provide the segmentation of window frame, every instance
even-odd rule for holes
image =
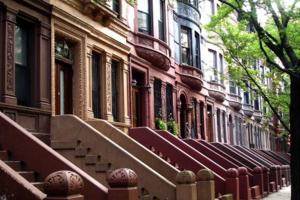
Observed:
[[[143,11],[139,10],[138,3],[137,1],[137,20],[138,20],[137,22],[138,32],[150,35],[153,35],[153,23],[152,21],[153,15],[152,0],[147,0],[148,4],[148,13],[147,13]],[[140,13],[147,16],[147,22],[148,30],[141,29],[139,26]]]
[[[157,118],[162,118],[162,95],[161,91],[162,87],[162,81],[160,79],[156,79],[156,77],[153,84],[153,88],[154,92],[153,90],[154,104],[154,117]]]
[[[37,54],[36,43],[37,45],[36,28],[36,24],[33,20],[21,15],[17,15],[16,18],[14,41],[14,53],[15,81],[15,93],[17,101],[17,105],[29,107],[34,107],[36,103],[34,97],[36,93],[35,89],[34,89],[36,68],[35,64],[34,55]],[[22,63],[18,63],[16,60],[16,28],[19,27],[26,31],[27,36],[26,46],[26,66]],[[27,83],[24,90],[24,83],[20,83],[17,81],[21,80],[17,77],[18,75],[18,71],[25,71],[25,76],[20,74],[23,79]],[[27,94],[21,94],[25,90]]]
[[[196,68],[201,69],[201,48],[200,35],[199,33],[195,31],[195,51],[194,49],[195,53],[195,64]]]
[[[180,26],[180,50],[181,54],[180,59],[181,57],[181,63],[184,64],[191,65],[193,64],[192,53],[192,42],[191,33],[191,29],[185,26]],[[182,36],[183,30],[185,30],[187,34],[187,41],[188,39],[187,44],[188,44],[187,47],[183,47],[182,42]],[[187,62],[184,62],[183,59],[183,48],[187,50],[187,55],[186,53],[187,57]]]
[[[121,75],[120,72],[121,63],[119,60],[113,59],[112,58],[111,65],[111,88],[112,110],[112,114],[114,122],[119,122],[120,120],[120,97],[120,75]],[[114,64],[115,62],[115,66]],[[114,100],[115,98],[115,102]],[[116,78],[113,78],[114,77]]]
[[[158,27],[159,39],[163,41],[167,40],[166,39],[166,26],[165,28],[166,21],[165,4],[165,0],[159,0],[160,11],[160,15],[158,21]]]

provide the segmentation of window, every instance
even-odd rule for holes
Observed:
[[[224,137],[224,143],[227,143],[227,137],[226,122],[226,112],[224,111],[222,111],[222,124],[223,128],[221,129],[223,129]]]
[[[193,99],[193,103],[192,101],[193,105],[192,118],[192,124],[191,129],[192,127],[191,132],[192,138],[198,138],[197,129],[197,108],[198,104],[196,99]]]
[[[200,102],[200,127],[201,135],[201,139],[205,139],[204,124],[204,103],[202,102]]]
[[[95,52],[92,52],[92,107],[95,119],[96,118],[100,118],[101,116],[101,97],[100,99],[101,89],[100,85],[101,81],[101,55]]]
[[[196,31],[195,33],[195,44],[196,42],[195,47],[195,63],[197,68],[201,69],[201,57],[200,42],[200,38],[198,33]]]
[[[219,61],[220,73],[221,79],[220,77],[221,83],[222,84],[224,84],[224,68],[223,55],[221,54],[219,54]]]
[[[213,77],[211,79],[214,81],[218,81],[218,75],[217,60],[217,55],[216,51],[210,49],[208,50],[209,54],[209,59],[208,63],[211,68],[212,66],[213,72]]]
[[[217,126],[218,138],[218,142],[222,142],[221,139],[221,114],[220,109],[217,109]]]
[[[162,104],[161,91],[161,84],[162,86],[161,80],[155,79],[154,84],[154,104],[155,118],[162,118],[162,113],[160,112],[162,112],[161,108]]]
[[[191,65],[191,44],[190,29],[186,28],[187,27],[182,27],[181,30],[181,48],[181,62],[185,64]]]
[[[250,99],[249,92],[248,91],[244,91],[244,103],[248,105],[250,105]]]
[[[160,4],[158,5],[160,5],[159,12],[160,10],[158,22],[159,28],[158,26],[159,30],[159,39],[165,41],[165,0],[160,0]]]
[[[179,31],[179,26],[177,21],[177,17],[175,13],[174,13],[173,17],[174,15],[174,43],[175,51],[174,49],[175,55],[175,61],[178,63],[180,63],[180,46]]]
[[[258,111],[260,110],[259,101],[259,97],[257,97],[254,101],[254,109]]]
[[[167,118],[168,120],[172,118],[172,119],[174,118],[173,113],[173,88],[171,84],[167,84],[166,87],[166,95],[167,111]]]
[[[138,28],[139,32],[145,33],[150,35],[152,30],[151,29],[151,23],[150,4],[150,0],[138,0],[137,4],[138,8]]]
[[[34,36],[32,24],[29,23],[17,17],[17,23],[15,27],[15,81],[17,104],[25,106],[33,106],[33,92],[32,88],[33,80],[33,63],[31,54],[34,52],[34,41],[32,37]]]
[[[230,94],[237,94],[236,88],[236,84],[232,81],[229,81],[229,86]]]
[[[115,121],[119,121],[119,107],[118,103],[119,97],[119,88],[121,87],[118,87],[119,75],[118,71],[119,71],[120,64],[118,61],[114,60],[113,59],[111,66],[111,81],[112,99],[112,113],[114,120]]]
[[[112,10],[118,13],[119,15],[120,13],[120,0],[112,0]]]
[[[215,9],[214,4],[214,0],[208,0],[209,2],[210,9],[209,10],[209,15],[213,16],[214,14],[215,16]]]

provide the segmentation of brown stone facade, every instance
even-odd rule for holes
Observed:
[[[49,122],[51,114],[51,82],[50,78],[51,56],[51,6],[43,1],[5,1],[0,1],[0,21],[1,19],[0,30],[1,34],[0,43],[1,52],[0,57],[0,110],[29,130],[35,132],[49,133]]]

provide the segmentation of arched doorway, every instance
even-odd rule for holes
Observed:
[[[187,112],[187,102],[185,97],[182,93],[180,96],[180,106],[181,104],[180,111],[180,133],[182,138],[184,138],[188,137],[189,134],[186,126],[187,126],[188,121]]]

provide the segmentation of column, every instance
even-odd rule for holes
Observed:
[[[155,128],[154,110],[154,82],[155,78],[152,76],[150,77],[149,78],[149,82],[151,89],[151,91],[149,95],[149,122],[150,128]]]
[[[39,83],[37,100],[40,108],[43,109],[47,110],[51,110],[51,39],[50,41],[51,35],[50,24],[46,24],[42,23],[41,24],[39,28],[39,47],[36,52],[39,59],[38,64],[36,67],[37,68],[38,74],[37,79]]]
[[[123,122],[126,124],[130,125],[131,123],[130,119],[129,115],[130,117],[129,111],[130,113],[130,101],[131,97],[129,87],[130,87],[129,80],[129,70],[128,63],[127,61],[123,61],[122,66],[122,77],[123,77],[121,86],[123,86],[123,90],[122,100],[120,101],[122,105],[121,107],[123,111],[123,116],[122,114]]]
[[[93,108],[92,103],[93,99],[92,98],[92,83],[93,79],[92,60],[92,47],[87,47],[87,69],[86,78],[87,84],[86,82],[86,87],[87,93],[86,91],[87,97],[86,95],[87,107],[87,118],[94,118]]]
[[[105,119],[109,121],[113,121],[112,108],[112,95],[111,78],[111,68],[112,58],[112,54],[106,52],[105,63],[105,72],[106,84],[103,86],[105,87],[104,92],[105,93],[104,98],[104,115]]]

